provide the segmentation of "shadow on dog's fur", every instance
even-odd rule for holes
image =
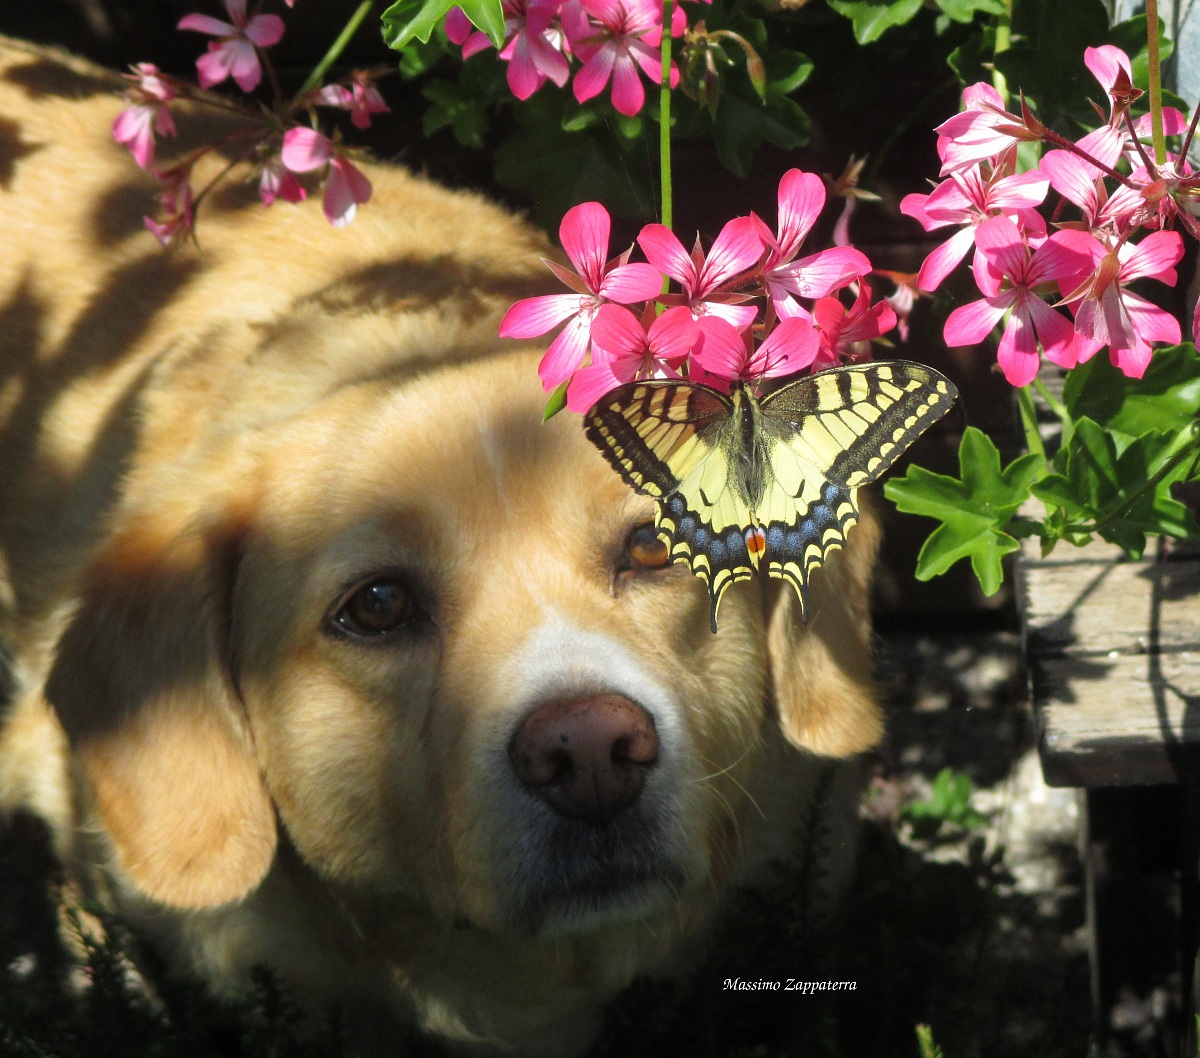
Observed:
[[[867,597],[877,531],[868,515],[817,579],[808,626],[790,590],[756,582],[730,589],[717,637],[709,633],[706,589],[682,567],[641,567],[628,546],[654,509],[620,482],[565,414],[542,427],[536,350],[511,350],[495,336],[500,312],[543,286],[545,239],[475,196],[446,192],[397,169],[369,167],[375,195],[348,229],[329,229],[316,202],[263,209],[238,191],[205,200],[199,246],[165,255],[140,225],[155,188],[110,138],[118,83],[90,67],[10,42],[0,45],[0,220],[11,250],[0,258],[0,629],[12,653],[15,690],[0,733],[0,804],[44,819],[70,880],[164,954],[217,988],[247,988],[264,963],[310,1004],[341,1003],[352,1036],[385,1017],[459,1045],[553,1056],[578,1052],[594,1038],[605,1005],[639,973],[669,974],[688,964],[727,894],[787,852],[828,764],[874,745],[882,728],[869,674]],[[852,855],[856,782],[852,766],[836,767],[821,824],[834,836],[824,870],[826,897],[842,887]],[[570,766],[600,768],[596,797],[535,778],[522,754],[558,752],[552,740],[572,741]],[[180,109],[180,151],[214,133],[211,119]],[[627,789],[630,740],[646,748]],[[197,185],[224,163],[204,160]]]

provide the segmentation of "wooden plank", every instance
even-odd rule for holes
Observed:
[[[1030,676],[1039,729],[1039,745],[1046,782],[1056,786],[1140,785],[1176,782],[1180,762],[1186,757],[1194,764],[1200,741],[1200,649],[1173,653],[1105,656],[1090,655],[1030,656]]]
[[[1113,562],[1110,550],[1107,561],[1024,562],[1022,585],[1027,652],[1032,656],[1134,654],[1200,649],[1200,562]]]

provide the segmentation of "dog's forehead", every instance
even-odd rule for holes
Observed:
[[[632,493],[585,438],[578,415],[566,411],[543,424],[542,417],[546,399],[536,374],[537,358],[528,354],[498,357],[428,374],[397,387],[373,386],[344,396],[321,421],[305,426],[303,443],[309,457],[299,473],[289,453],[289,473],[280,476],[276,497],[287,511],[286,519],[306,522],[305,536],[356,534],[369,523],[428,545],[451,538],[466,544],[510,529],[520,532],[534,525],[542,536],[588,533],[601,523],[628,520],[631,509],[647,502]],[[312,518],[314,501],[323,509],[319,526]]]

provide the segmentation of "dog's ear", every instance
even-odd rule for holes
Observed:
[[[783,733],[794,746],[823,756],[847,757],[876,746],[883,734],[883,716],[877,701],[871,671],[870,584],[879,541],[879,527],[868,503],[861,512],[860,523],[850,530],[847,549],[832,554],[826,564],[813,575],[809,587],[809,623],[801,621],[799,600],[789,584],[772,580],[767,600],[768,648],[776,707]]]
[[[242,898],[262,880],[273,858],[276,842],[275,811],[260,777],[249,732],[227,658],[230,602],[238,544],[245,527],[245,515],[234,501],[197,516],[195,497],[170,510],[125,517],[86,571],[76,610],[60,640],[45,692],[70,740],[123,873],[145,896],[184,909],[213,906]]]

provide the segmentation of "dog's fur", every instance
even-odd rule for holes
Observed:
[[[495,336],[502,309],[543,287],[545,241],[522,222],[470,195],[451,193],[393,167],[369,166],[375,196],[349,228],[330,229],[315,202],[262,209],[248,186],[206,200],[195,247],[164,253],[142,226],[155,186],[111,139],[116,79],[65,57],[0,41],[0,630],[14,661],[16,693],[0,717],[0,807],[31,809],[47,821],[70,872],[185,966],[219,986],[243,983],[256,963],[270,964],[299,992],[406,1019],[448,1039],[535,1054],[569,1054],[587,1045],[604,1004],[636,975],[674,966],[732,886],[787,848],[821,766],[815,755],[845,759],[877,742],[882,721],[870,687],[867,598],[877,531],[869,515],[814,582],[812,622],[802,625],[791,590],[753,581],[730,590],[713,637],[704,586],[684,568],[622,570],[625,540],[653,511],[606,466],[568,413],[542,426],[536,350],[515,351]],[[601,826],[563,818],[518,783],[506,748],[519,722],[541,702],[609,694],[633,700],[652,717],[662,749],[634,806]],[[356,584],[399,570],[425,615],[416,628],[373,642],[337,634],[329,619]],[[176,155],[213,130],[210,118],[183,115]],[[852,839],[853,787],[840,798],[844,862]]]

